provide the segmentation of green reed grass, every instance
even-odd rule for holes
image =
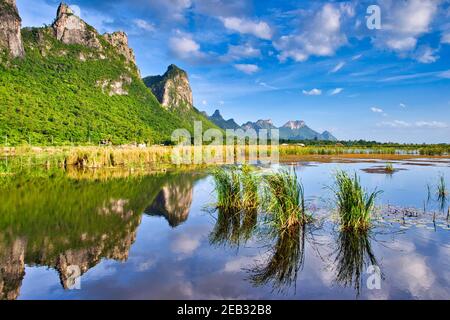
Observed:
[[[241,191],[240,174],[237,167],[233,167],[227,168],[216,168],[213,172],[213,176],[215,184],[215,190],[217,194],[217,207],[221,209],[226,211],[233,212],[241,210],[242,206]]]
[[[310,220],[306,213],[304,195],[304,190],[303,186],[297,177],[295,170],[284,170],[265,177],[267,208],[270,222],[279,230],[285,230],[297,225],[302,225],[306,223]]]
[[[244,165],[241,171],[240,176],[242,191],[242,208],[248,211],[253,211],[257,209],[259,204],[258,190],[259,178],[255,174],[252,168],[248,165]]]
[[[380,193],[380,191],[376,191],[369,193],[364,190],[360,182],[360,178],[355,173],[354,177],[350,177],[345,171],[338,171],[335,176],[335,185],[332,189],[335,195],[335,196],[343,230],[352,231],[356,232],[360,231],[369,230],[371,223],[371,214],[374,208],[376,198]]]

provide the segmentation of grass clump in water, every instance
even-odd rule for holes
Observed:
[[[215,184],[215,188],[217,195],[217,202],[216,206],[222,210],[229,212],[235,212],[241,210],[242,204],[241,198],[240,175],[236,167],[232,167],[230,168],[218,168],[213,171],[213,175]]]
[[[338,171],[335,176],[335,187],[331,189],[334,191],[343,230],[356,232],[369,230],[371,223],[371,214],[374,208],[376,198],[380,193],[380,191],[376,191],[369,194],[365,191],[361,185],[359,177],[355,174],[353,178],[343,171]]]
[[[279,230],[286,230],[292,227],[305,224],[312,219],[306,214],[303,185],[298,180],[295,170],[289,171],[284,169],[283,171],[269,175],[265,177],[266,188],[267,210],[271,223]]]
[[[390,173],[390,174],[395,172],[395,171],[394,167],[392,163],[387,163],[385,167],[385,171],[388,173]]]

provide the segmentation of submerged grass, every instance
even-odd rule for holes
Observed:
[[[439,178],[438,186],[437,187],[437,191],[439,200],[444,199],[446,199],[448,195],[448,192],[446,184],[444,175],[441,175]]]
[[[304,224],[310,221],[310,217],[306,214],[303,185],[298,180],[295,170],[283,170],[283,171],[269,175],[265,177],[267,209],[269,216],[270,223],[274,225],[277,230],[287,230],[295,226]]]
[[[385,171],[388,173],[394,173],[395,170],[392,163],[387,163],[385,167]]]
[[[340,216],[342,229],[348,231],[357,232],[369,230],[371,223],[371,214],[374,208],[376,198],[380,193],[380,191],[375,191],[369,194],[363,188],[360,182],[360,178],[355,174],[353,178],[343,171],[338,171],[335,176],[335,187],[332,189],[335,194],[338,210]]]

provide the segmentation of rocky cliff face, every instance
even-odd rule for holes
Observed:
[[[189,109],[193,107],[193,97],[187,73],[183,70],[174,65],[170,65],[164,75],[160,76],[150,76],[143,79],[146,86],[150,88],[163,107],[170,109]]]
[[[118,52],[124,56],[127,62],[132,62],[130,63],[136,64],[135,56],[134,53],[133,49],[130,48],[128,44],[128,37],[126,33],[121,31],[116,32],[112,33],[107,33],[103,35],[106,41],[107,41],[114,47],[115,47]]]
[[[78,44],[86,46],[90,48],[101,49],[101,44],[99,40],[97,31],[92,27],[85,23],[82,19],[75,15],[73,11],[65,3],[61,3],[58,9],[56,19],[52,25],[56,38],[66,44]]]
[[[15,0],[0,0],[0,49],[7,49],[12,57],[18,58],[24,57],[24,48],[22,43],[21,30],[21,19],[18,13],[16,5]]]

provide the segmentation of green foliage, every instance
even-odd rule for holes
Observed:
[[[236,212],[240,211],[242,207],[241,194],[241,188],[239,172],[237,167],[234,166],[230,168],[218,168],[213,171],[213,176],[215,184],[215,190],[217,194],[217,207],[227,212]]]
[[[361,185],[359,177],[355,174],[353,178],[343,171],[338,171],[335,176],[335,187],[332,189],[335,195],[339,214],[341,219],[341,225],[343,230],[355,232],[368,230],[371,223],[371,214],[375,204],[375,199],[380,193],[378,190],[369,194],[365,191]]]
[[[26,59],[10,61],[0,65],[0,144],[4,144],[7,136],[8,145],[19,145],[29,143],[36,145],[59,145],[71,143],[85,144],[89,143],[96,144],[103,140],[108,140],[115,144],[122,144],[135,141],[153,144],[163,143],[169,140],[174,129],[183,128],[193,131],[193,120],[204,121],[204,131],[214,126],[195,110],[186,111],[183,115],[163,109],[149,89],[145,86],[132,65],[127,65],[123,56],[119,54],[99,35],[100,40],[105,49],[101,54],[97,51],[80,45],[66,45],[56,40],[49,28],[23,29],[23,37],[26,54]],[[109,96],[109,88],[101,89],[100,81],[117,81],[122,77],[132,78],[131,84],[125,83],[123,87],[129,94]]]
[[[287,230],[296,225],[302,225],[308,222],[310,218],[306,214],[303,185],[298,180],[295,170],[292,171],[284,170],[283,171],[265,176],[266,188],[267,210],[269,214],[269,221],[276,226],[278,230]]]

